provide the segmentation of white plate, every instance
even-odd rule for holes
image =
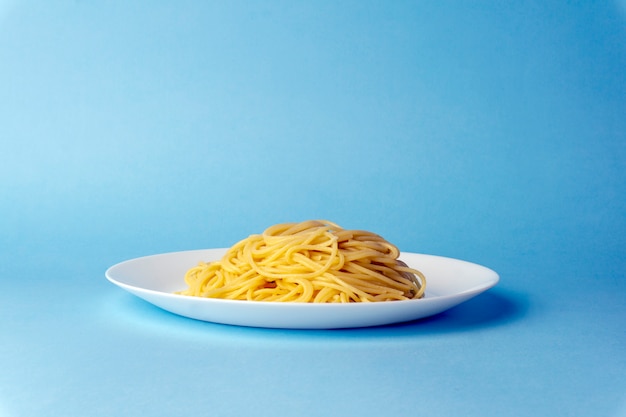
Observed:
[[[464,261],[444,257],[403,252],[400,258],[410,266],[423,272],[427,280],[425,297],[417,300],[395,301],[370,303],[328,304],[267,302],[257,302],[204,298],[178,295],[172,293],[186,288],[183,278],[186,271],[201,261],[210,261],[220,259],[227,249],[208,249],[160,254],[133,259],[111,266],[104,275],[110,282],[167,311],[190,318],[217,323],[257,327],[304,329],[325,329],[375,326],[415,320],[439,313],[457,305],[483,292],[497,284],[499,277],[497,273],[485,267]]]

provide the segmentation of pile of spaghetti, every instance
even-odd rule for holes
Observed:
[[[408,266],[398,259],[399,249],[378,235],[366,231],[346,230],[331,222],[311,220],[299,223],[287,223],[271,226],[261,234],[252,235],[232,246],[220,260],[207,263],[201,262],[186,273],[185,278],[188,288],[178,294],[203,297],[255,301],[326,303],[372,302],[414,299],[423,297],[426,279],[421,272]]]

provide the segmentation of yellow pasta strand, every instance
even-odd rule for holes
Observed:
[[[423,298],[426,280],[420,271],[409,267],[398,259],[400,253],[397,247],[374,233],[358,230],[346,230],[334,223],[326,221],[311,220],[298,223],[283,223],[269,227],[261,234],[252,235],[232,246],[220,260],[208,263],[202,262],[187,271],[185,278],[188,288],[178,293],[183,295],[237,300],[318,303],[379,302]]]

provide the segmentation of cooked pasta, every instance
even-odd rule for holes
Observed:
[[[423,298],[426,280],[421,272],[408,266],[398,259],[400,253],[397,247],[374,233],[357,230],[346,230],[331,222],[311,220],[299,223],[284,223],[269,227],[261,234],[252,235],[231,247],[219,261],[202,262],[187,271],[185,278],[188,288],[178,294],[201,297],[256,301],[328,303],[373,302]]]

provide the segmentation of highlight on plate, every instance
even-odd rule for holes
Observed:
[[[282,223],[267,228],[263,233],[251,235],[232,246],[219,261],[203,262],[188,270],[184,278],[188,288],[177,293],[184,295],[211,298],[257,301],[321,303],[373,302],[418,299],[423,297],[427,278],[418,270],[409,267],[398,258],[400,253],[397,247],[377,234],[360,230],[347,230],[329,221],[310,220],[299,223]]]

